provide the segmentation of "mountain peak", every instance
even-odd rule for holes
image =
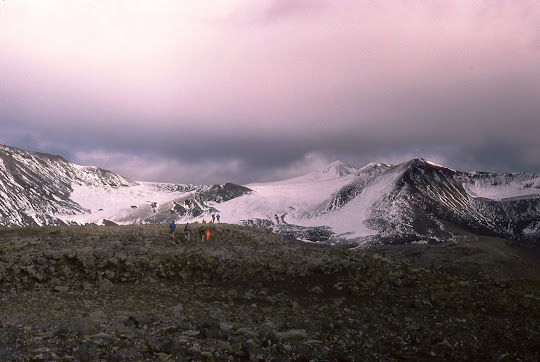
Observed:
[[[379,169],[387,169],[391,167],[392,166],[384,163],[376,162],[372,162],[362,167],[359,171],[366,172]]]
[[[407,167],[414,167],[429,168],[444,169],[456,172],[456,170],[450,168],[433,162],[421,157],[418,157],[404,163]]]
[[[354,167],[342,161],[338,161],[331,162],[331,163],[316,172],[320,174],[326,174],[332,178],[344,176],[357,172],[358,170]]]
[[[336,179],[352,174],[356,173],[358,169],[342,161],[334,161],[322,167],[317,170],[307,174],[287,180],[279,181],[279,183],[287,183],[291,182],[296,183],[312,182],[325,181]]]

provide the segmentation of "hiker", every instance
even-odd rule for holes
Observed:
[[[207,230],[206,233],[206,241],[210,241],[210,230]]]
[[[212,223],[215,223],[215,214],[210,215],[212,216]]]
[[[190,242],[190,236],[189,223],[186,223],[184,230],[184,234],[186,241]]]
[[[174,222],[171,222],[169,226],[170,232],[170,239],[174,241],[176,226]]]
[[[202,224],[206,224],[206,220],[204,218],[202,221]]]
[[[219,224],[220,222],[220,214],[218,213],[216,217],[218,222]]]
[[[205,237],[205,233],[204,228],[202,225],[199,230],[199,234],[201,238],[201,242],[204,242]]]

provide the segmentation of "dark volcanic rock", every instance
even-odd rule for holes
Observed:
[[[174,245],[168,239],[167,226],[75,227],[0,230],[0,319],[0,359],[9,361],[30,360],[318,360],[539,360],[540,296],[533,281],[497,281],[449,275],[437,270],[418,268],[383,256],[308,244],[288,243],[270,232],[255,228],[219,224],[207,225],[213,236],[210,242],[186,242],[180,237]]]
[[[252,190],[244,186],[239,185],[231,183],[227,183],[223,185],[212,185],[209,189],[204,191],[200,193],[199,198],[200,200],[205,201],[225,202],[241,196],[252,192]]]

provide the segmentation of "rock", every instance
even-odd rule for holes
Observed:
[[[72,353],[75,358],[82,361],[86,361],[95,360],[99,359],[99,353],[94,346],[93,346],[88,343],[84,342],[74,346],[73,351]]]
[[[228,342],[221,340],[216,340],[215,344],[215,348],[218,350],[229,352],[233,352],[233,350],[232,346]]]
[[[100,310],[96,310],[98,311],[94,311],[89,314],[89,318],[90,318],[94,321],[105,321],[107,318],[106,314],[102,311]]]
[[[102,220],[104,226],[108,226],[110,227],[114,226],[118,226],[118,224],[109,220],[105,219],[103,219],[103,222]]]
[[[309,337],[305,330],[301,329],[302,330],[290,330],[283,332],[276,332],[276,336],[281,339],[292,339],[301,338],[305,338]]]
[[[114,257],[119,261],[123,263],[125,263],[128,258],[128,255],[123,251],[117,251],[116,253],[115,251]]]
[[[183,311],[183,305],[181,304],[177,304],[169,309],[175,314],[181,314]]]
[[[291,303],[291,308],[294,310],[296,310],[300,309],[300,304],[298,304],[298,303],[296,300]]]
[[[220,335],[220,324],[214,321],[204,321],[206,322],[202,322],[199,326],[200,337],[204,339],[210,339],[208,338],[214,339],[218,336]]]
[[[63,326],[67,329],[67,333],[76,335],[82,337],[84,337],[98,333],[98,325],[95,321],[85,318],[82,319],[77,319],[73,321],[69,322]]]
[[[171,354],[177,353],[179,351],[179,347],[177,343],[173,340],[170,338],[166,336],[159,336],[161,337],[156,337],[152,338],[151,343],[152,348],[153,348],[157,351],[164,353]]]
[[[109,280],[105,278],[100,282],[99,286],[99,290],[102,291],[108,291],[114,288],[114,284]]]
[[[67,286],[61,285],[57,285],[53,287],[53,291],[56,292],[67,292],[71,289]]]
[[[139,350],[134,347],[123,347],[125,348],[120,348],[119,350],[112,353],[111,356],[110,360],[127,361],[136,361],[143,360],[143,354]]]
[[[105,347],[110,345],[114,343],[114,339],[115,340],[113,336],[107,333],[100,333],[98,334],[90,337],[90,341],[94,344],[100,347]]]
[[[62,272],[64,276],[68,277],[71,276],[72,272],[70,268],[68,267],[70,266],[64,265],[63,269],[62,267]]]
[[[58,278],[52,278],[49,280],[49,284],[53,286],[57,286],[62,284],[62,281]]]
[[[240,328],[235,332],[239,335],[245,336],[248,337],[254,337],[255,335],[255,334],[251,328],[243,327],[241,328]]]
[[[104,273],[104,275],[107,279],[111,280],[112,278],[113,280],[116,274],[114,271],[110,270],[106,270]]]
[[[200,353],[202,357],[206,358],[207,359],[212,360],[214,357],[213,353],[206,351],[204,351]]]
[[[90,271],[95,267],[95,259],[93,255],[93,254],[82,251],[79,251],[76,255],[77,260],[85,270]]]

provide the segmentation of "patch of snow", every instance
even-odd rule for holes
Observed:
[[[473,184],[463,183],[464,188],[470,196],[489,199],[499,201],[510,198],[530,196],[540,196],[540,178],[531,184],[531,180],[526,181],[530,184],[528,188],[521,182],[517,181],[513,181],[506,183],[502,182],[498,182],[494,185],[487,182],[483,182],[477,181]]]
[[[356,168],[341,161],[334,161],[321,169],[292,179],[282,181],[272,182],[274,184],[309,183],[322,181],[323,182],[339,178],[346,177],[358,171]]]
[[[377,178],[375,182],[365,187],[359,195],[342,207],[334,211],[321,213],[311,217],[306,217],[304,213],[307,210],[314,210],[332,197],[333,193],[352,182],[357,176],[351,175],[325,180],[310,178],[298,178],[286,181],[263,184],[255,184],[245,185],[255,191],[251,194],[242,196],[218,206],[224,221],[234,223],[242,220],[258,218],[262,219],[275,220],[275,215],[285,215],[285,221],[292,224],[309,227],[320,226],[329,226],[336,234],[345,234],[350,238],[364,237],[376,235],[378,231],[370,229],[364,222],[369,218],[373,205],[379,200],[393,190],[400,172],[391,172]]]
[[[451,168],[438,164],[428,160],[423,160],[427,163],[433,166],[440,168],[442,168],[453,171],[453,172],[457,172],[457,171]]]
[[[63,219],[80,223],[102,223],[103,219],[113,220],[118,223],[132,223],[135,214],[139,218],[149,217],[154,213],[151,206],[151,202],[157,202],[160,209],[173,207],[173,201],[184,195],[182,193],[164,190],[153,183],[140,182],[135,186],[125,186],[117,187],[97,185],[73,185],[73,191],[71,199],[90,212],[86,214],[70,215],[57,215]],[[137,206],[136,212],[132,206]]]
[[[389,168],[396,165],[390,165],[378,162],[373,162],[366,165],[359,169],[360,172],[368,172],[371,170],[381,168]]]
[[[255,192],[234,199],[222,204],[218,207],[223,221],[233,223],[248,219],[257,218],[274,220],[276,214],[280,216],[286,213],[285,222],[303,225],[298,218],[298,213],[307,210],[315,208],[324,201],[330,198],[333,192],[351,182],[355,176],[351,174],[343,177],[317,181],[305,179],[303,181],[299,178],[287,181],[267,183],[265,184],[250,184],[244,185]]]
[[[317,218],[311,219],[301,220],[297,223],[304,226],[316,226],[325,225],[331,227],[334,232],[339,233],[348,233],[350,238],[366,237],[376,235],[377,231],[368,227],[365,223],[369,218],[374,205],[381,199],[389,194],[393,189],[397,180],[400,176],[399,172],[391,172],[380,176],[374,183],[365,187],[360,194],[342,207],[334,211],[323,214]]]

